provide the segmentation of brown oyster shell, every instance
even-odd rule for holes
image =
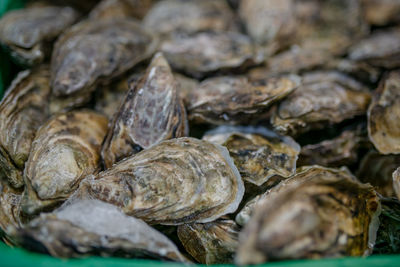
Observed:
[[[238,68],[255,60],[255,50],[248,36],[235,32],[202,32],[189,35],[179,35],[173,36],[162,43],[161,50],[173,68],[195,76],[203,76],[208,73],[217,71],[223,69],[229,69]]]
[[[212,221],[226,214],[234,212],[242,199],[244,192],[244,185],[239,173],[225,147],[193,138],[184,137],[165,141],[139,153],[123,160],[95,176],[90,176],[81,183],[80,189],[74,198],[80,198],[93,197],[117,205],[127,214],[141,219],[152,224],[177,225],[185,223],[198,222],[204,223]]]
[[[153,0],[102,0],[93,8],[89,15],[89,19],[96,19],[113,18],[132,17],[140,19],[144,17],[150,8],[152,4]]]
[[[369,104],[371,97],[369,90],[363,85],[354,79],[342,73],[331,71],[314,72],[303,75],[303,83],[291,94],[285,99],[279,103],[271,118],[271,122],[275,130],[284,134],[295,135],[305,132],[312,129],[319,129],[328,125],[338,123],[343,121],[365,113]]]
[[[385,154],[391,153],[396,154],[400,154],[400,141],[399,137],[400,131],[399,116],[400,116],[398,108],[400,104],[400,71],[392,71],[382,79],[371,104],[368,110],[368,129],[369,137],[371,141],[380,153]]]
[[[205,122],[215,124],[234,124],[243,123],[264,115],[266,110],[275,102],[285,97],[297,88],[300,84],[301,78],[295,75],[276,77],[250,82],[245,76],[225,76],[210,78],[203,81],[196,90],[189,92],[188,97],[189,103],[187,107],[189,119],[198,123]]]
[[[395,196],[393,185],[392,174],[400,164],[400,155],[383,155],[373,150],[367,153],[361,161],[360,165],[357,171],[356,175],[359,180],[364,183],[368,183],[374,186],[375,190],[383,196],[387,197],[391,197]]]
[[[100,160],[100,151],[101,145],[107,130],[107,120],[104,116],[88,110],[83,110],[60,114],[52,118],[39,129],[33,142],[31,152],[24,171],[24,181],[26,186],[21,203],[23,212],[27,214],[35,214],[45,209],[48,210],[58,205],[68,198],[76,189],[82,179],[88,175],[93,173],[98,169]]]
[[[363,7],[363,12],[365,20],[370,24],[381,26],[394,22],[400,22],[400,1],[396,0],[361,0]]]
[[[59,34],[77,20],[79,16],[75,10],[69,7],[46,6],[44,7],[35,7],[9,11],[0,19],[0,41],[6,48],[10,50],[12,58],[19,64],[25,66],[32,66],[37,65],[44,61],[51,53],[51,44]]]
[[[281,136],[265,128],[259,127],[234,127],[220,126],[214,130],[207,132],[202,139],[225,146],[228,150],[244,181],[260,186],[265,183],[273,176],[278,175],[283,178],[288,177],[294,174],[296,169],[296,163],[298,155],[300,151],[300,147],[292,138],[285,136]]]
[[[225,0],[204,0],[200,1],[196,0],[166,0],[155,3],[143,20],[143,23],[145,27],[152,31],[162,35],[166,35],[176,33],[192,33],[211,30],[218,31],[228,30],[233,28],[233,23],[234,15],[230,8],[227,4]]]
[[[351,176],[332,170],[332,175],[326,175],[326,171],[312,167],[296,175],[305,176],[301,182],[292,184],[279,192],[267,195],[256,207],[254,214],[239,236],[239,246],[235,260],[237,264],[255,264],[273,260],[308,258],[314,258],[368,255],[372,250],[379,222],[378,217],[380,213],[380,204],[378,196],[371,186],[355,181]],[[292,179],[296,179],[295,175]]]
[[[168,63],[161,53],[157,53],[147,69],[145,74],[139,81],[132,83],[123,103],[122,103],[111,124],[102,148],[102,157],[105,164],[106,168],[110,168],[113,164],[124,158],[140,151],[140,149],[147,149],[164,140],[180,137],[184,136],[188,134],[188,126],[185,109],[177,91],[178,84],[175,80]]]
[[[49,115],[48,104],[50,94],[49,71],[46,65],[31,71],[24,71],[19,73],[10,86],[0,104],[0,176],[7,180],[14,187],[18,188],[23,186],[22,172],[26,161],[30,152],[32,142],[35,136],[37,130],[47,119]]]
[[[1,202],[0,209],[0,237],[2,237],[5,242],[12,242],[12,237],[9,237],[10,229],[16,227],[21,227],[23,219],[20,212],[21,190],[16,190],[11,187],[7,182],[0,178],[0,204]]]
[[[83,257],[92,255],[107,256],[142,257],[147,257],[163,259],[175,261],[186,261],[174,244],[166,236],[149,226],[141,220],[131,217],[126,216],[121,210],[114,206],[97,200],[83,200],[61,208],[53,213],[43,213],[36,219],[14,233],[15,237],[19,244],[29,249],[41,252],[46,252],[56,257],[66,258],[73,257]],[[32,243],[40,245],[31,246]]]
[[[398,199],[400,200],[400,168],[397,168],[393,173],[392,178],[393,176],[393,187],[395,192]]]
[[[238,246],[238,242],[239,228],[234,221],[225,219],[220,219],[213,222],[203,224],[197,223],[179,225],[177,231],[178,236],[184,247],[192,257],[196,259],[199,263],[206,264],[233,263],[234,254]]]
[[[117,18],[113,19],[86,20],[75,25],[63,34],[56,42],[52,57],[51,68],[51,77],[52,93],[63,101],[66,97],[70,99],[64,103],[65,108],[69,108],[81,105],[87,102],[90,98],[93,91],[98,83],[108,83],[110,79],[122,74],[141,61],[149,57],[156,50],[156,42],[153,35],[144,30],[138,23],[133,20],[126,18]]]
[[[391,69],[393,68],[400,67],[400,27],[398,27],[393,29],[376,31],[369,36],[364,39],[360,41],[351,48],[349,52],[349,58],[356,61],[366,62],[367,63],[377,67],[382,67]]]

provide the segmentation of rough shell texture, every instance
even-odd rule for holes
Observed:
[[[69,7],[65,7],[47,6],[48,7],[30,8],[21,9],[9,12],[0,19],[0,42],[11,51],[11,56],[20,64],[30,66],[36,65],[42,62],[51,51],[49,47],[51,42],[66,28],[75,22],[78,18],[78,13]]]
[[[86,176],[95,172],[99,166],[101,145],[107,130],[107,119],[103,116],[91,111],[76,111],[58,115],[52,118],[39,129],[33,142],[31,152],[28,159],[24,173],[24,179],[26,187],[21,203],[23,211],[28,214],[34,214],[44,209],[48,209],[61,203],[70,196],[78,186],[80,181]]]
[[[8,235],[11,228],[16,227],[20,227],[22,224],[21,219],[20,206],[21,194],[20,190],[16,190],[11,187],[5,180],[0,179],[0,204],[1,202],[0,209],[0,237],[3,237],[5,241],[11,241],[9,235]]]
[[[375,240],[379,222],[380,204],[378,196],[370,185],[361,184],[350,177],[339,172],[334,175],[325,175],[326,171],[322,171],[317,168],[311,168],[299,175],[308,176],[301,182],[287,187],[278,193],[267,195],[263,201],[257,205],[254,214],[241,233],[239,239],[239,247],[235,263],[242,264],[254,264],[272,260],[307,258],[313,258],[368,255],[372,250]]]
[[[397,168],[395,172],[393,174],[393,187],[398,199],[400,200],[400,168]]]
[[[377,31],[368,37],[362,40],[353,46],[349,52],[349,58],[353,60],[366,62],[374,66],[388,68],[393,68],[400,67],[400,28],[393,28],[395,29]]]
[[[371,97],[371,95],[367,88],[357,81],[342,73],[331,71],[326,72],[318,72],[308,73],[303,76],[303,84],[298,88],[278,105],[271,119],[271,122],[277,131],[291,135],[294,135],[305,132],[311,129],[318,129],[330,124],[338,123],[355,116],[364,114],[368,107]]]
[[[400,71],[394,71],[389,73],[386,77],[382,79],[380,84],[375,94],[372,102],[368,110],[368,131],[370,139],[380,153],[387,154],[392,153],[396,154],[400,153],[400,138],[399,140],[400,132],[400,111],[399,107],[400,103]]]
[[[298,166],[311,165],[319,165],[327,167],[339,167],[345,165],[350,165],[356,163],[358,159],[358,150],[362,142],[366,141],[367,137],[364,138],[357,130],[345,130],[337,137],[329,140],[325,140],[319,143],[306,145],[301,148],[301,150],[298,162],[297,161]]]
[[[165,141],[133,156],[127,158],[114,165],[109,169],[82,181],[81,186],[75,197],[79,198],[92,197],[117,205],[127,214],[140,218],[147,222],[155,224],[175,225],[194,222],[210,222],[226,214],[234,212],[242,199],[244,191],[243,181],[228,152],[224,147],[197,139],[184,137]]]
[[[139,81],[130,84],[130,88],[123,102],[115,116],[105,139],[102,149],[102,157],[107,168],[111,167],[115,163],[124,158],[140,151],[140,149],[147,149],[164,140],[180,137],[184,136],[188,134],[188,126],[185,109],[182,101],[179,97],[177,88],[179,85],[174,78],[168,63],[161,53],[157,53],[154,57],[145,74]]]
[[[53,256],[65,258],[70,257],[80,257],[93,255],[110,256],[141,257],[147,257],[164,259],[176,261],[185,261],[185,259],[180,253],[176,247],[169,239],[159,232],[149,226],[141,220],[126,216],[121,210],[114,206],[97,200],[85,200],[76,202],[62,208],[53,213],[43,213],[36,219],[32,221],[23,228],[15,232],[16,238],[21,245],[33,250],[49,253]]]
[[[361,0],[363,7],[363,11],[365,19],[369,24],[377,25],[382,26],[388,24],[392,22],[400,22],[400,1],[396,0]]]
[[[288,177],[294,174],[296,169],[296,163],[298,155],[300,151],[300,147],[292,138],[279,135],[265,128],[259,127],[233,127],[221,126],[216,129],[206,133],[202,139],[225,146],[228,150],[243,179],[248,182],[253,183],[260,186],[266,182],[272,177],[276,175],[283,177]]]
[[[114,18],[119,17],[117,18],[128,17],[134,17],[140,19],[144,17],[150,8],[152,4],[153,0],[102,0],[93,9],[90,13],[89,16],[90,19],[95,19]]]
[[[254,61],[255,50],[249,38],[245,35],[235,32],[203,32],[198,34],[174,36],[167,40],[165,40],[161,46],[162,51],[170,64],[174,68],[196,76],[201,76],[207,73],[216,71],[222,69],[230,69],[240,67],[246,63]]]
[[[374,186],[377,192],[386,197],[394,197],[395,195],[393,184],[392,174],[400,164],[400,155],[383,155],[373,150],[368,152],[361,161],[358,169],[356,175],[362,183],[369,183]]]
[[[8,180],[12,186],[17,187],[23,186],[22,172],[30,151],[32,142],[35,136],[37,130],[47,119],[49,115],[48,104],[50,94],[49,73],[48,68],[44,66],[31,71],[24,71],[18,74],[6,93],[0,104],[0,176]]]
[[[214,124],[235,124],[248,122],[251,119],[256,119],[264,115],[266,111],[272,104],[288,95],[300,85],[300,77],[293,75],[288,76],[284,76],[250,82],[246,77],[240,76],[226,76],[210,78],[201,82],[198,88],[190,92],[188,96],[189,103],[187,107],[190,120],[197,122],[206,122]]]
[[[144,26],[157,33],[164,35],[174,33],[192,33],[209,30],[222,31],[232,29],[233,25],[234,14],[224,0],[204,0],[200,1],[194,0],[166,0],[164,1],[160,1],[153,6],[146,16],[143,21]]]
[[[234,254],[238,246],[238,242],[239,228],[234,221],[225,219],[220,219],[213,222],[202,224],[197,223],[189,224],[185,224],[178,226],[177,234],[179,238],[186,250],[193,257],[200,263],[205,264],[233,263]]]
[[[139,62],[149,57],[154,51],[156,47],[156,42],[152,35],[141,28],[139,24],[132,20],[125,18],[115,18],[117,19],[87,20],[75,25],[66,32],[58,39],[53,52],[51,66],[51,79],[52,91],[55,96],[62,97],[68,96],[71,100],[66,104],[69,106],[79,105],[90,99],[91,94],[98,82],[107,82],[112,78],[122,74]]]

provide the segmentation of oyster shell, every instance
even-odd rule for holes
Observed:
[[[30,151],[32,142],[35,136],[37,130],[47,119],[49,115],[48,104],[50,94],[49,73],[48,67],[44,66],[30,71],[24,71],[19,73],[10,86],[0,104],[0,176],[7,180],[13,187],[18,188],[23,186],[22,172]]]
[[[238,68],[248,63],[255,61],[255,50],[249,38],[245,35],[235,32],[202,32],[197,34],[172,36],[170,39],[164,41],[161,46],[161,50],[173,68],[195,76],[203,76],[208,73],[224,69]]]
[[[251,82],[245,76],[226,76],[210,78],[203,81],[196,90],[190,91],[188,97],[189,103],[187,107],[189,119],[198,122],[206,122],[214,124],[236,124],[249,121],[250,120],[265,115],[267,108],[277,101],[285,97],[297,88],[300,84],[301,78],[295,75],[291,75],[260,80]]]
[[[204,264],[233,263],[234,254],[238,245],[239,228],[234,221],[225,219],[220,219],[216,221],[203,224],[196,223],[190,224],[185,224],[178,226],[177,234],[180,240],[185,248],[189,253],[192,256],[200,263]]]
[[[394,71],[389,73],[386,77],[382,79],[371,104],[368,110],[368,129],[369,137],[371,141],[380,153],[385,154],[391,153],[396,154],[400,153],[400,141],[399,137],[400,129],[399,119],[400,115],[399,113],[400,97],[400,71]]]
[[[356,61],[362,61],[377,67],[392,68],[400,67],[400,27],[391,29],[376,31],[371,35],[360,41],[351,48],[349,52],[349,58]]]
[[[377,192],[386,197],[391,197],[395,196],[393,185],[393,181],[392,174],[400,164],[400,155],[383,155],[373,150],[371,150],[364,156],[361,162],[357,171],[356,175],[359,180],[364,183],[369,183],[374,187]]]
[[[150,8],[152,4],[153,0],[102,0],[96,5],[90,13],[89,16],[90,19],[98,19],[111,18],[134,17],[140,19],[144,17]]]
[[[292,138],[284,136],[280,136],[273,132],[265,128],[259,127],[233,127],[221,126],[216,129],[208,132],[203,136],[203,140],[205,140],[225,146],[228,150],[243,179],[248,182],[253,183],[260,186],[269,180],[273,176],[278,175],[283,178],[288,177],[294,174],[296,169],[296,163],[297,157],[300,151],[300,147]]]
[[[66,200],[76,189],[82,179],[86,176],[95,172],[99,166],[101,145],[107,130],[107,119],[103,116],[91,111],[76,111],[58,115],[52,118],[39,129],[33,142],[31,152],[24,171],[24,179],[26,186],[21,203],[23,212],[27,214],[35,214],[45,209],[50,209]]]
[[[326,171],[319,171],[314,166],[301,174],[307,177],[300,183],[294,183],[277,193],[267,195],[262,202],[257,205],[254,214],[239,236],[239,246],[235,260],[237,264],[255,264],[273,260],[308,258],[313,258],[368,255],[372,250],[375,240],[379,222],[380,204],[379,199],[372,186],[359,183],[349,176],[339,172],[335,175],[325,175]]]
[[[115,206],[96,200],[85,200],[73,203],[58,210],[53,213],[43,213],[36,219],[14,233],[16,240],[23,246],[30,249],[51,254],[52,256],[65,258],[70,257],[80,257],[92,255],[111,256],[138,257],[148,257],[164,259],[176,261],[186,261],[174,244],[164,235],[149,226],[141,220],[131,217],[126,216]]]
[[[285,99],[279,103],[271,118],[271,122],[275,130],[284,134],[295,135],[305,132],[312,129],[320,129],[327,125],[341,122],[346,119],[352,118],[355,116],[365,114],[371,98],[369,90],[363,85],[357,81],[346,75],[335,71],[327,71],[325,72],[313,72],[303,75],[303,83],[291,94]]]
[[[68,98],[69,99],[65,104],[67,108],[81,105],[89,100],[93,91],[98,83],[102,82],[107,83],[112,78],[122,74],[133,67],[137,63],[149,57],[156,50],[156,42],[154,36],[142,29],[140,25],[134,21],[126,18],[116,18],[114,19],[87,20],[75,25],[63,34],[56,42],[52,57],[51,68],[51,81],[52,91],[55,96],[62,99]]]
[[[12,238],[8,235],[11,228],[16,227],[20,227],[22,224],[22,220],[20,212],[20,206],[21,194],[20,190],[16,190],[11,187],[5,180],[0,179],[0,204],[1,202],[0,209],[0,237],[3,237],[3,241],[11,241],[12,243]]]
[[[143,21],[144,26],[150,30],[159,34],[163,35],[187,33],[192,33],[211,30],[218,31],[222,31],[232,29],[233,23],[234,15],[225,0],[204,0],[200,1],[194,0],[166,0],[164,1],[160,1],[153,6],[147,14]]]
[[[382,26],[388,24],[392,22],[400,22],[400,1],[396,0],[362,0],[363,9],[363,13],[366,21],[370,24]]]
[[[40,64],[51,54],[51,44],[60,33],[75,22],[79,17],[77,12],[73,9],[69,7],[45,6],[47,7],[29,8],[14,10],[6,13],[0,20],[0,43],[9,50],[12,57],[18,64],[29,67]]]
[[[393,174],[392,176],[393,178],[393,188],[396,194],[398,199],[400,200],[400,168],[397,168]]]
[[[327,167],[339,167],[345,165],[350,165],[356,163],[358,159],[358,151],[361,142],[368,138],[363,138],[360,133],[356,130],[345,130],[337,137],[329,140],[325,140],[319,143],[306,145],[302,147],[299,158],[297,162],[298,166],[311,165],[319,165]]]
[[[80,189],[73,198],[80,198],[93,197],[119,206],[126,214],[134,216],[152,224],[177,225],[185,223],[198,222],[204,223],[212,221],[226,214],[234,212],[242,199],[244,191],[243,181],[228,152],[224,147],[194,138],[184,137],[165,141],[139,153],[123,160],[95,176],[90,176],[81,183]]]
[[[180,137],[184,136],[188,134],[188,126],[185,109],[177,91],[178,84],[175,80],[168,63],[161,53],[157,53],[148,67],[144,76],[137,82],[130,85],[130,88],[123,103],[120,107],[111,124],[102,148],[102,157],[105,164],[106,168],[110,168],[113,164],[126,157],[138,152],[142,149],[146,149],[164,140]]]

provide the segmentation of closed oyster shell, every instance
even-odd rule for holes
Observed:
[[[400,133],[400,123],[399,125],[400,112],[399,108],[400,102],[400,70],[391,72],[383,78],[375,94],[372,102],[368,110],[368,129],[369,137],[371,141],[380,153],[385,154],[391,153],[396,154],[400,154],[400,141],[399,137]]]
[[[366,62],[367,63],[377,67],[382,67],[391,69],[393,68],[400,67],[400,27],[391,29],[377,31],[372,34],[364,39],[360,41],[351,48],[349,52],[349,58],[356,61]]]
[[[259,186],[265,183],[273,176],[278,175],[283,178],[288,177],[294,174],[296,169],[296,161],[301,148],[292,138],[279,135],[265,128],[259,127],[234,127],[220,126],[214,130],[207,132],[202,139],[225,146],[228,150],[243,179],[248,182],[253,183]]]
[[[370,24],[382,26],[388,24],[392,22],[400,22],[400,1],[396,0],[361,0],[363,8],[363,12],[365,20]]]
[[[177,232],[179,238],[185,248],[199,263],[206,264],[231,263],[233,262],[234,254],[238,246],[238,242],[239,228],[234,221],[225,219],[220,219],[216,221],[203,224],[197,223],[179,225]]]
[[[400,200],[400,168],[397,168],[395,172],[394,172],[392,176],[393,178],[393,187],[398,199]]]
[[[58,39],[53,52],[51,66],[51,79],[52,91],[55,96],[64,100],[67,96],[68,100],[64,103],[65,108],[69,108],[81,105],[89,100],[96,85],[101,82],[107,83],[112,78],[122,74],[141,61],[149,57],[156,50],[156,42],[153,35],[142,29],[140,25],[131,19],[123,18],[117,18],[113,19],[87,20],[75,25],[67,31]]]
[[[280,102],[271,118],[271,122],[276,131],[286,134],[293,135],[300,134],[312,129],[319,129],[327,125],[338,123],[343,121],[365,113],[369,104],[371,97],[369,90],[359,82],[341,73],[333,71],[325,72],[314,72],[303,75],[303,83],[291,94],[281,102]]]
[[[14,227],[20,227],[22,224],[22,220],[20,210],[21,191],[13,189],[7,182],[0,178],[0,237],[2,237],[4,241],[11,241],[12,243],[12,239],[8,236],[10,229]]]
[[[22,172],[30,151],[32,142],[35,136],[37,130],[47,119],[49,115],[48,104],[50,95],[49,72],[48,67],[44,66],[30,71],[24,71],[19,73],[10,86],[0,104],[0,176],[7,180],[13,187],[18,188],[23,186]]]
[[[32,66],[37,65],[44,61],[51,53],[51,44],[62,31],[74,23],[79,18],[78,14],[74,9],[67,7],[45,6],[46,7],[31,8],[9,11],[0,19],[0,43],[10,50],[12,58],[19,64],[25,66]]]
[[[80,198],[93,197],[119,206],[126,214],[131,215],[153,224],[176,225],[185,223],[198,222],[204,223],[212,221],[226,214],[234,212],[242,199],[244,192],[244,185],[239,173],[225,147],[192,138],[184,137],[165,141],[139,153],[123,160],[95,176],[91,176],[84,180],[74,198]]]
[[[192,33],[211,30],[218,31],[222,31],[232,29],[233,23],[234,15],[225,0],[204,0],[200,1],[194,0],[167,0],[163,1],[160,1],[153,6],[142,21],[145,27],[152,31],[162,35],[166,35],[176,33]]]
[[[377,192],[386,197],[394,197],[395,195],[393,184],[392,174],[400,164],[400,155],[383,155],[374,150],[370,150],[362,159],[356,174],[357,178],[362,182],[371,184]]]
[[[210,78],[203,81],[196,90],[190,91],[188,97],[189,103],[187,107],[189,119],[198,122],[205,122],[215,124],[235,124],[247,122],[251,119],[256,119],[266,113],[265,111],[275,102],[285,97],[297,88],[300,84],[301,78],[295,75],[277,77],[250,82],[245,76],[226,76]]]
[[[68,258],[69,257],[80,257],[93,255],[110,256],[139,257],[147,257],[164,259],[176,261],[186,261],[174,244],[164,235],[149,226],[141,220],[131,217],[126,216],[121,210],[114,206],[97,200],[85,200],[73,203],[58,210],[53,213],[43,213],[36,219],[32,221],[23,228],[14,232],[15,238],[22,246],[35,251],[48,253],[56,257]]]
[[[89,16],[90,19],[96,19],[113,18],[120,17],[118,18],[127,17],[134,17],[140,19],[144,17],[150,8],[152,4],[153,0],[102,0],[96,5],[90,13]]]
[[[113,164],[126,157],[138,152],[141,149],[147,149],[164,140],[180,137],[184,136],[188,134],[188,126],[185,109],[177,91],[178,84],[175,80],[168,63],[161,53],[157,53],[154,57],[145,74],[139,81],[132,83],[124,101],[113,119],[103,145],[102,150],[102,157],[105,164],[106,168],[110,168]]]
[[[173,68],[195,76],[203,76],[208,73],[217,71],[223,69],[227,69],[238,68],[244,65],[255,60],[255,50],[249,38],[245,35],[235,32],[202,32],[197,34],[185,35],[179,35],[173,36],[169,39],[164,41],[161,46],[161,50]]]
[[[279,192],[267,195],[262,202],[257,205],[254,214],[239,236],[239,246],[235,261],[239,264],[255,264],[273,260],[308,258],[314,258],[368,255],[372,250],[375,240],[379,222],[380,204],[378,196],[370,185],[361,184],[348,175],[338,172],[334,175],[325,175],[327,171],[310,168],[300,175],[307,177],[301,182],[292,184]],[[296,179],[295,175],[292,179]]]
[[[86,111],[76,111],[58,115],[52,118],[39,129],[33,142],[31,152],[24,171],[24,179],[26,186],[21,203],[23,212],[27,214],[35,214],[45,209],[50,209],[66,200],[76,189],[83,178],[92,173],[98,169],[100,160],[100,151],[101,145],[107,130],[107,119],[103,116],[88,110]]]

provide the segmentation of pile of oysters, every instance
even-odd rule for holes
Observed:
[[[29,1],[23,9],[10,11],[0,18],[0,42],[3,50],[21,70],[7,89],[0,103],[0,229],[2,242],[58,257],[114,256],[132,258],[148,258],[189,263],[214,264],[218,263],[257,264],[271,261],[400,253],[400,155],[400,0],[118,0],[86,1],[59,0],[55,1]]]

